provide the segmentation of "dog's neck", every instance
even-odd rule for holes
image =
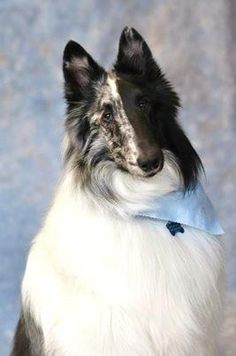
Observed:
[[[98,165],[89,178],[85,183],[79,178],[77,170],[66,170],[63,180],[67,186],[66,190],[71,190],[73,196],[76,200],[76,197],[85,199],[90,206],[99,211],[115,214],[124,217],[128,217],[137,214],[141,211],[149,208],[152,201],[158,197],[170,192],[178,190],[182,185],[180,176],[175,166],[166,159],[163,169],[153,177],[147,178],[138,177],[117,168],[114,163],[109,161],[105,164]]]
[[[65,179],[67,187],[65,191],[71,191],[72,199],[76,202],[77,199],[84,202],[83,206],[88,206],[97,214],[108,214],[117,215],[123,218],[138,217],[168,222],[169,221],[186,225],[214,234],[222,234],[223,231],[215,215],[214,210],[200,183],[197,183],[194,189],[184,192],[180,176],[173,165],[167,158],[163,168],[156,176],[149,178],[141,178],[130,174],[119,169],[111,162],[98,166],[91,177],[87,185],[78,183],[78,179],[77,172],[72,170],[66,174]]]

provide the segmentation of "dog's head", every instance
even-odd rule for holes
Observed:
[[[186,136],[176,120],[179,103],[179,98],[155,61],[147,44],[136,30],[126,27],[121,34],[117,59],[112,71],[107,72],[93,60],[91,56],[76,42],[70,41],[64,50],[63,67],[65,82],[65,96],[67,104],[66,135],[66,148],[65,157],[68,162],[88,179],[96,167],[110,162],[118,169],[124,170],[134,176],[146,178],[158,174],[162,170],[164,163],[164,152],[171,152],[179,168],[185,188],[187,188],[196,181],[201,162]]]

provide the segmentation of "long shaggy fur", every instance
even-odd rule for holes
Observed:
[[[67,111],[63,148],[65,168],[52,205],[40,231],[34,240],[29,255],[22,287],[22,314],[18,324],[12,356],[211,356],[216,355],[218,334],[221,316],[223,269],[223,248],[222,239],[187,226],[183,235],[173,238],[163,222],[153,223],[148,220],[134,218],[138,212],[148,207],[153,198],[178,189],[194,189],[202,167],[200,159],[177,121],[179,98],[155,61],[147,44],[135,29],[125,28],[121,35],[117,60],[112,71],[108,73],[77,43],[70,41],[64,50],[63,65]]]

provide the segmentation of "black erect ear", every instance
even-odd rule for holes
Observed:
[[[68,101],[76,100],[80,100],[84,98],[88,93],[91,88],[93,83],[99,80],[103,77],[105,73],[104,69],[97,64],[90,55],[86,52],[84,48],[77,43],[73,41],[69,41],[66,46],[64,50],[63,59],[63,70],[65,81],[65,96]]]
[[[147,44],[139,33],[134,29],[129,27],[125,27],[121,34],[118,53],[117,60],[114,66],[116,71],[120,72],[124,74],[129,74],[133,75],[144,76],[144,75],[148,77],[154,74],[160,74],[160,70],[153,58],[151,51]]]

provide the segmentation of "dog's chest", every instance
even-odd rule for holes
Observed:
[[[172,254],[174,251],[174,245],[178,245],[166,227],[164,223],[154,224],[136,220],[125,221],[95,217],[91,219],[84,217],[78,225],[71,228],[65,240],[62,236],[57,240],[57,244],[54,248],[52,257],[55,262],[55,266],[61,270],[68,280],[73,279],[77,281],[82,289],[96,293],[97,295],[110,303],[122,302],[127,303],[143,303],[148,290],[148,297],[156,293],[156,285],[159,279],[160,267],[164,262],[161,258],[169,259],[168,253]]]
[[[71,223],[69,231],[65,220],[56,231],[46,230],[47,234],[53,234],[55,240],[48,244],[49,239],[36,245],[29,260],[29,264],[25,279],[25,293],[29,293],[32,304],[45,335],[48,354],[56,349],[58,355],[95,355],[156,355],[158,340],[170,330],[174,333],[169,338],[180,338],[186,333],[192,334],[191,319],[187,332],[185,324],[177,326],[180,319],[190,317],[193,312],[195,301],[202,304],[202,311],[194,315],[195,321],[201,325],[203,319],[210,316],[207,299],[214,287],[216,271],[212,269],[212,264],[219,267],[220,247],[217,241],[206,234],[186,229],[184,235],[173,237],[162,222],[153,224],[142,221],[117,221],[94,217]],[[137,344],[137,349],[132,346]]]

